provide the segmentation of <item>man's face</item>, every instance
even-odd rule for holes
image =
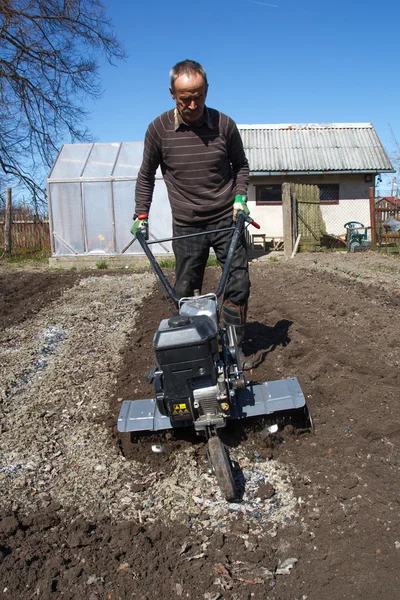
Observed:
[[[177,108],[183,120],[190,125],[196,123],[201,117],[204,110],[207,91],[203,77],[197,73],[187,75],[182,75],[177,78],[174,83],[174,88],[169,88],[172,98],[175,100]]]

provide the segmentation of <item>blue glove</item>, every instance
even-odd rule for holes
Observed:
[[[133,225],[130,230],[131,234],[133,235],[134,239],[136,239],[138,230],[142,228],[147,228],[148,222],[148,215],[146,214],[142,214],[137,216],[137,217],[134,221]]]
[[[236,195],[234,200],[233,207],[233,221],[236,222],[238,215],[239,212],[244,212],[247,217],[250,213],[249,209],[247,205],[247,196],[243,195]]]

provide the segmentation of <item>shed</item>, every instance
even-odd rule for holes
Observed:
[[[282,197],[282,182],[318,185],[320,192],[320,205],[327,232],[334,235],[343,234],[343,226],[346,222],[354,220],[363,222],[366,226],[370,225],[369,200],[369,188],[375,186],[375,177],[381,173],[395,172],[372,123],[310,123],[312,124],[238,125],[250,166],[249,205],[252,217],[261,224],[261,231],[268,236],[275,237],[283,236]]]

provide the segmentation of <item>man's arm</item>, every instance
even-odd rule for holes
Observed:
[[[236,125],[232,119],[229,119],[228,125],[227,138],[228,156],[231,163],[236,183],[235,195],[246,195],[249,182],[249,165],[244,151],[242,139]]]
[[[143,158],[136,183],[135,194],[135,208],[134,219],[139,215],[149,213],[150,207],[152,200],[155,182],[155,177],[157,169],[161,161],[161,154],[159,142],[159,137],[153,122],[151,123],[146,133],[144,147]]]

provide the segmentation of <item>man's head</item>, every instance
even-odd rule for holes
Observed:
[[[173,99],[175,100],[177,108],[183,120],[190,125],[196,123],[201,117],[204,111],[206,97],[208,89],[208,85],[206,73],[204,69],[198,62],[187,59],[176,64],[170,71],[170,92]]]

